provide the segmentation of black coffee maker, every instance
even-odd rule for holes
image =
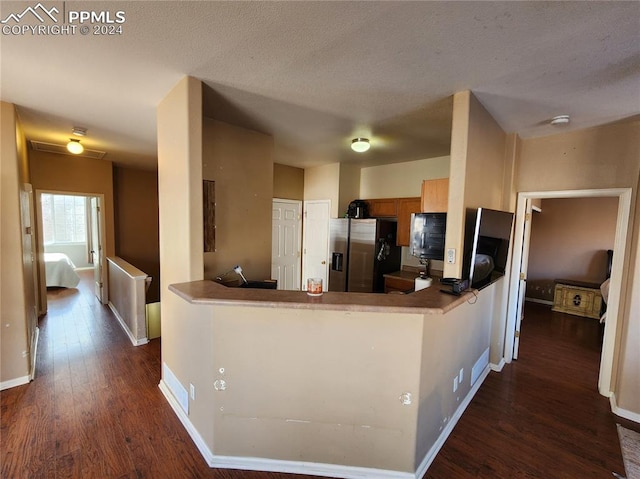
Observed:
[[[368,217],[368,210],[367,203],[363,200],[355,200],[350,203],[348,207],[347,216],[350,218],[360,219]]]

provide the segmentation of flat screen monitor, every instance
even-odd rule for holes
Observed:
[[[478,289],[490,284],[505,274],[513,226],[513,213],[482,208],[468,210],[465,232],[465,262],[463,266],[463,272],[467,272],[471,287]]]

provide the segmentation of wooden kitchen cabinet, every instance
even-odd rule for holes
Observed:
[[[396,244],[399,246],[409,246],[410,242],[411,218],[411,213],[420,213],[422,204],[420,196],[415,198],[399,198],[398,201],[397,226],[397,237]]]
[[[387,293],[394,291],[403,292],[409,291],[414,289],[415,285],[414,286],[415,279],[408,279],[397,277],[388,277],[386,276],[384,280],[384,292]]]
[[[449,186],[449,178],[441,178],[443,179],[423,180],[421,192],[421,212],[442,212],[446,213],[448,208]]]
[[[367,204],[368,208],[368,212],[369,216],[374,218],[383,217],[397,217],[397,198],[385,198],[383,199],[373,199],[365,200]]]

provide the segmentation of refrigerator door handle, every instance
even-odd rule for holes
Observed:
[[[343,271],[343,254],[338,252],[333,252],[332,255],[331,269],[334,271]]]

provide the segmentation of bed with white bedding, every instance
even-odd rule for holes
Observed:
[[[75,266],[71,260],[66,254],[60,253],[44,253],[45,268],[46,274],[46,287],[59,287],[74,288],[80,283],[80,278],[75,270]]]

